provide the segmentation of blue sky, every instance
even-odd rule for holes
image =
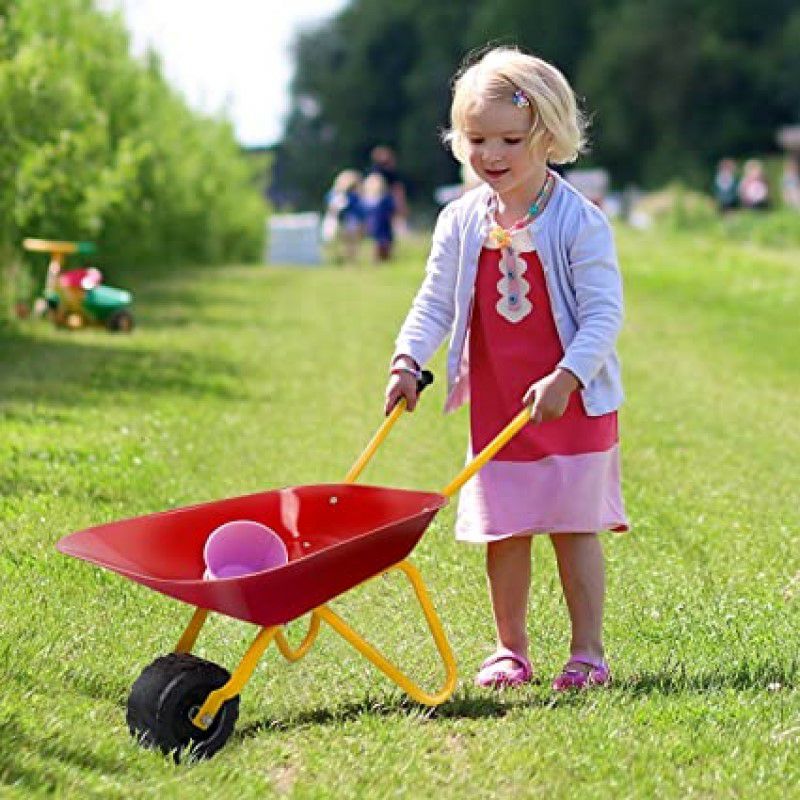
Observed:
[[[169,81],[180,90],[193,107],[209,113],[225,112],[232,121],[239,141],[247,145],[270,144],[280,136],[283,119],[288,109],[288,84],[293,72],[289,49],[294,33],[301,27],[329,17],[346,5],[346,0],[174,0],[100,0],[101,8],[121,10],[131,35],[133,54],[141,54],[149,45],[161,55],[165,74]]]

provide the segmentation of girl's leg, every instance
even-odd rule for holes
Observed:
[[[602,629],[605,588],[605,572],[602,548],[598,535],[584,533],[563,533],[550,535],[554,547],[562,586],[571,622],[572,633],[570,649],[571,654],[581,654],[600,659],[604,656]]]
[[[531,574],[531,536],[526,536],[512,537],[487,544],[487,572],[490,595],[496,625],[498,645],[527,657],[528,641],[526,620]],[[500,662],[502,668],[511,668],[516,665],[510,662]]]

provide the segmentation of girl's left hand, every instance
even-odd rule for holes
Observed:
[[[580,383],[572,373],[562,368],[558,368],[548,375],[532,384],[525,393],[523,400],[523,405],[532,405],[531,422],[535,424],[560,418],[565,412],[570,394],[580,387]]]

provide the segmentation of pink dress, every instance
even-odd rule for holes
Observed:
[[[617,412],[591,418],[586,414],[579,390],[571,394],[565,414],[559,419],[527,426],[462,488],[455,531],[459,540],[480,542],[533,533],[625,531],[628,527],[621,494]],[[542,267],[526,230],[515,233],[514,243],[518,252],[515,273],[501,268],[500,249],[485,246],[480,255],[469,334],[470,453],[479,452],[522,408],[522,397],[531,383],[551,373],[564,354],[553,319]]]

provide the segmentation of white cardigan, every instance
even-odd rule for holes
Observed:
[[[623,399],[620,365],[614,346],[623,321],[622,285],[611,228],[604,214],[568,183],[556,175],[556,186],[545,209],[528,227],[543,267],[553,316],[565,356],[557,365],[571,371],[580,381],[583,402],[588,415],[596,416],[618,409]],[[464,355],[479,255],[489,229],[486,212],[491,190],[483,184],[445,207],[437,220],[424,280],[398,335],[393,358],[408,354],[421,366],[427,363],[449,333],[450,339],[447,361],[447,411],[453,411],[469,397],[468,372]]]

